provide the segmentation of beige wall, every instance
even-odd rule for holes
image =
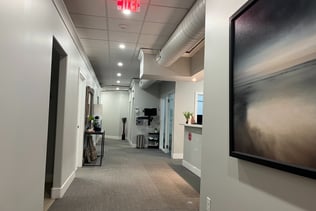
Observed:
[[[202,70],[204,70],[204,53],[205,49],[203,46],[199,51],[194,54],[191,59],[191,75],[195,75],[196,74]]]
[[[225,1],[221,0],[206,0],[206,23],[205,68],[204,99],[204,107],[202,153],[201,202],[200,211],[206,211],[206,198],[208,195],[211,199],[211,211],[301,211],[306,210],[310,211],[315,210],[316,204],[316,181],[311,179],[299,176],[267,167],[229,157],[229,106],[229,89],[229,18],[246,0]]]
[[[203,81],[195,82],[196,83],[192,82],[176,81],[175,93],[175,97],[174,120],[174,132],[172,150],[172,156],[175,158],[182,158],[183,156],[184,129],[184,125],[179,125],[185,123],[185,119],[182,112],[187,111],[194,112],[195,102],[195,93],[198,92],[203,92]]]

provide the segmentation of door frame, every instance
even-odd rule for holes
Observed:
[[[55,99],[56,105],[56,114],[53,114],[54,116],[48,118],[56,118],[54,125],[50,125],[50,119],[48,122],[48,128],[55,127],[51,133],[47,132],[47,151],[53,151],[53,156],[49,158],[46,157],[45,172],[45,183],[47,179],[50,180],[52,179],[52,183],[49,187],[44,188],[49,191],[50,198],[56,198],[56,194],[53,191],[54,187],[58,187],[60,182],[61,162],[63,146],[63,137],[64,123],[65,109],[64,104],[65,106],[65,100],[66,88],[68,56],[56,38],[53,35],[52,44],[52,52],[57,52],[58,56],[58,70],[54,74],[58,73],[58,80],[55,85],[57,85],[57,94]],[[52,165],[52,178],[47,174],[47,167],[49,162],[53,162]],[[54,146],[51,145],[49,149],[49,141],[54,140],[53,144]],[[51,109],[51,100],[50,98],[49,113]],[[52,55],[52,64],[54,61]],[[53,68],[50,73],[53,74]],[[53,139],[48,138],[52,136]],[[51,158],[53,160],[47,160]],[[50,92],[52,91],[52,86]]]
[[[83,149],[83,144],[85,125],[85,104],[86,98],[85,100],[86,94],[86,79],[87,79],[83,72],[78,67],[78,105],[77,122],[76,151],[76,169],[82,167]]]

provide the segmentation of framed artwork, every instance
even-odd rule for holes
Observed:
[[[230,156],[254,162],[316,179],[316,11],[316,0],[251,0],[241,7],[230,19]]]

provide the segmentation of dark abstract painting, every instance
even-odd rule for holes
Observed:
[[[316,178],[316,11],[316,0],[255,0],[248,2],[230,18],[230,155],[236,157],[259,163],[309,177]]]

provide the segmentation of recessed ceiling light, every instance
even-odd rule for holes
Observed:
[[[123,63],[122,62],[118,62],[117,65],[119,66],[123,66]]]
[[[116,87],[116,90],[120,90],[120,88],[118,87]]]
[[[125,47],[125,44],[119,44],[119,48],[121,49],[125,49],[126,45]]]
[[[120,77],[121,77],[122,74],[121,73],[117,73],[117,76]]]
[[[115,82],[119,84],[121,82],[118,80]]]
[[[198,80],[195,78],[193,78],[192,81],[195,82]]]
[[[132,14],[131,13],[131,11],[126,9],[124,11],[123,9],[123,14],[128,15]]]

